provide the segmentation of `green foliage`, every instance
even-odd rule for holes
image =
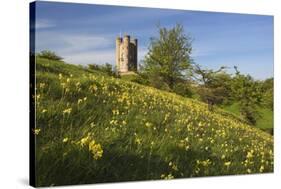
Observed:
[[[140,73],[139,74],[131,73],[133,74],[122,75],[121,79],[122,79],[133,82],[144,85],[148,85],[149,87],[149,82],[147,78],[145,77],[146,76]]]
[[[175,84],[176,84],[177,80],[186,78],[186,73],[190,67],[191,59],[190,55],[192,50],[190,37],[184,34],[184,30],[182,25],[177,24],[176,26],[171,29],[168,29],[164,27],[162,28],[159,27],[159,38],[152,38],[150,44],[149,51],[144,60],[143,68],[149,77],[152,82],[153,86],[158,88],[164,84],[165,84],[171,89],[173,89]],[[154,80],[157,79],[157,81]]]
[[[36,128],[34,132],[36,136],[36,186],[46,186],[140,180],[182,178],[190,177],[254,173],[273,172],[273,138],[266,133],[248,125],[223,110],[216,109],[212,112],[208,111],[206,104],[174,94],[121,79],[110,77],[102,72],[86,69],[56,61],[51,61],[44,59],[36,59]]]
[[[45,58],[51,60],[55,60],[59,61],[63,59],[62,57],[58,56],[55,52],[47,50],[44,50],[42,51],[36,55],[41,58]]]
[[[221,68],[215,71],[211,69],[202,69],[200,65],[194,63],[193,70],[193,76],[196,80],[198,83],[197,91],[202,101],[208,103],[210,111],[211,109],[212,111],[212,106],[224,103],[228,103],[230,99],[231,91],[230,85],[231,79],[230,75],[225,72],[224,71],[225,67],[221,67]]]
[[[274,86],[274,82],[273,78],[268,78],[270,79],[267,79],[261,83],[263,98],[263,102],[264,106],[268,107],[269,108],[273,111],[274,105],[273,101],[274,93],[274,89],[273,91]]]
[[[240,110],[242,115],[248,120],[250,124],[255,125],[257,120],[260,116],[259,112],[257,110],[258,106],[260,106],[262,102],[262,95],[261,86],[259,82],[254,80],[250,75],[242,75],[237,69],[237,67],[235,67],[236,73],[231,86],[232,88],[232,92],[234,97],[238,102],[240,106]]]
[[[177,82],[174,87],[172,91],[173,92],[184,97],[188,97],[191,98],[194,93],[192,89],[191,84],[187,82]]]
[[[98,71],[108,74],[110,76],[115,76],[115,71],[114,73],[113,68],[111,64],[107,63],[105,65],[91,64],[88,65],[88,67],[89,69]]]

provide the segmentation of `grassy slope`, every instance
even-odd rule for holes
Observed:
[[[257,123],[256,127],[263,129],[268,129],[273,128],[273,113],[270,109],[261,107],[259,110],[258,110],[261,116],[257,121]],[[238,116],[240,115],[239,109],[239,105],[236,103],[233,104],[229,106],[224,107],[224,109],[228,111],[233,113]]]
[[[170,178],[256,173],[273,171],[273,137],[257,129],[248,126],[232,115],[220,110],[209,112],[206,105],[200,102],[178,96],[174,94],[122,80],[106,76],[98,72],[93,72],[76,66],[43,59],[37,59],[37,66],[36,121],[37,127],[40,131],[36,138],[36,185],[41,186],[121,181]]]

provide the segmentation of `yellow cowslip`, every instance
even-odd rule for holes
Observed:
[[[40,133],[41,129],[39,127],[38,129],[34,129],[33,131],[35,135],[38,135]]]
[[[139,145],[140,143],[141,145],[141,139],[137,137],[135,140],[135,143]]]
[[[63,143],[64,143],[68,142],[69,138],[68,140],[68,137],[67,137],[63,139]]]
[[[86,137],[82,138],[79,142],[82,147],[86,145],[90,142],[90,137],[88,134]]]
[[[81,104],[83,100],[82,99],[78,99],[77,103],[79,106],[80,102]]]
[[[174,177],[171,173],[166,176],[163,178],[166,180],[174,179]]]
[[[46,84],[44,83],[39,83],[39,88],[44,88]]]
[[[101,145],[96,143],[95,140],[92,140],[89,144],[89,150],[92,154],[94,159],[96,160],[102,157],[103,153],[103,149],[102,149]]]
[[[227,167],[231,165],[231,161],[227,161],[229,162],[225,162],[224,165],[227,166]]]
[[[149,128],[150,127],[152,126],[152,123],[148,122],[147,123],[146,121],[145,126]]]
[[[70,114],[72,110],[72,108],[68,108],[64,110],[63,109],[63,114]]]
[[[259,170],[261,173],[264,171],[264,166],[262,164]]]
[[[64,77],[63,76],[60,72],[59,76],[59,80],[60,80]]]

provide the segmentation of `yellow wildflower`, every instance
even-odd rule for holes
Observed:
[[[145,125],[147,127],[151,127],[152,125],[150,122],[146,122]]]
[[[34,129],[33,131],[35,135],[38,135],[41,130],[39,127],[38,129]]]
[[[85,137],[80,140],[80,143],[82,147],[88,144],[90,139],[90,136],[89,135]]]
[[[64,143],[68,142],[69,138],[68,140],[68,137],[67,137],[63,139],[63,143]]]
[[[265,171],[264,170],[264,166],[262,164],[259,170],[261,172]]]
[[[246,157],[249,159],[253,157],[253,151],[249,152],[248,152]]]
[[[78,99],[77,104],[80,105],[78,104],[82,103],[82,99]]]
[[[64,114],[70,114],[72,110],[72,108],[68,108],[64,110],[63,113]]]
[[[137,137],[135,140],[135,143],[140,144],[141,144],[141,139]]]
[[[89,151],[93,154],[93,158],[96,160],[102,157],[103,153],[103,150],[100,144],[96,144],[95,140],[92,140],[89,144]]]
[[[163,179],[168,180],[173,179],[175,177],[171,174],[169,174]]]
[[[45,87],[45,83],[40,83],[39,86],[39,88],[44,88]]]
[[[225,162],[224,165],[228,167],[229,165],[230,167],[231,161],[227,161],[229,162]]]

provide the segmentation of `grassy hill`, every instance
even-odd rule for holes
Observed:
[[[94,72],[78,66],[66,64],[62,62],[43,59],[36,59],[36,131],[36,186],[42,186],[107,182],[154,179],[165,179],[190,177],[273,172],[273,137],[258,129],[251,127],[234,115],[219,109],[214,112],[208,111],[207,105],[198,101],[181,97],[177,95],[120,79],[109,77],[99,72]]]

